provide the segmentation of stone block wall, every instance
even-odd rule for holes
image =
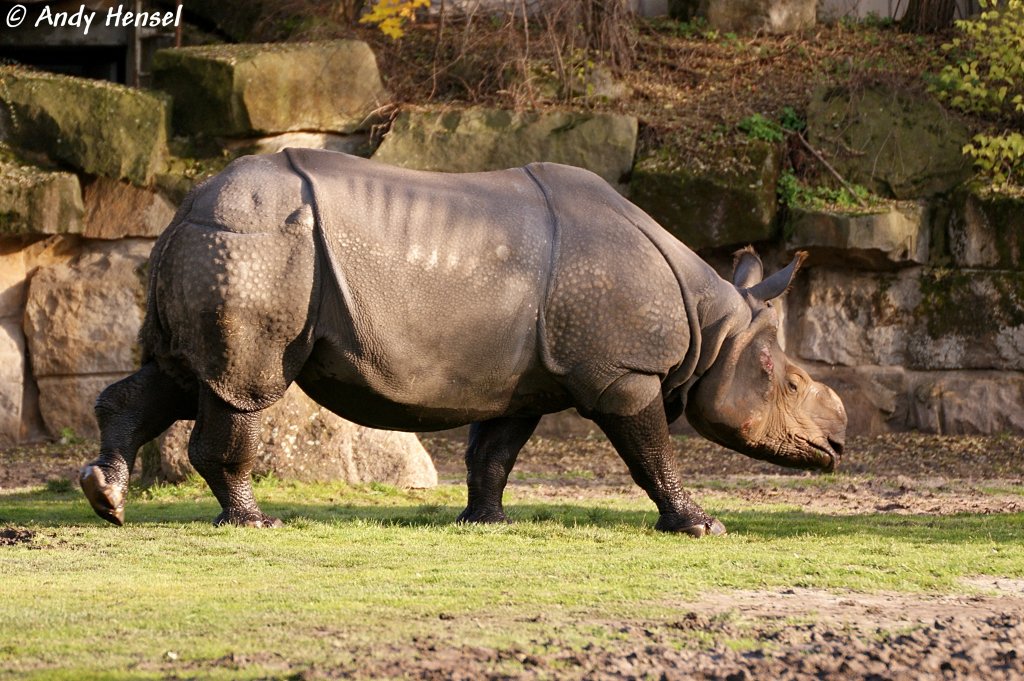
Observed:
[[[457,172],[512,167],[537,159],[589,167],[625,193],[683,241],[725,268],[729,250],[754,242],[770,263],[781,264],[798,248],[812,254],[789,299],[783,340],[791,356],[838,390],[848,405],[854,434],[916,428],[931,432],[1024,432],[1024,199],[990,195],[967,184],[965,161],[948,149],[915,159],[912,152],[941,125],[942,140],[962,133],[943,112],[906,94],[857,93],[874,114],[845,121],[841,92],[821,92],[807,134],[823,150],[832,144],[835,163],[893,201],[853,215],[792,206],[780,210],[776,196],[783,148],[753,140],[742,152],[751,161],[746,172],[725,174],[696,169],[682,153],[636,159],[637,118],[629,115],[584,112],[520,113],[484,109],[402,112],[376,150],[367,133],[376,110],[388,100],[367,46],[338,41],[347,68],[320,68],[324,45],[276,47],[250,45],[169,51],[158,58],[155,82],[167,91],[148,92],[0,66],[0,133],[8,146],[0,154],[0,445],[74,432],[96,436],[92,405],[101,388],[134,370],[139,361],[136,336],[143,315],[148,253],[189,187],[241,153],[271,153],[289,145],[332,148],[407,167]],[[319,97],[282,96],[316,90]],[[841,149],[857,150],[843,165]],[[257,64],[260,78],[245,77]],[[105,127],[90,123],[102,115]]]

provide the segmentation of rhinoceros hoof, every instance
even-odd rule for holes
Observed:
[[[124,523],[124,495],[121,489],[115,484],[108,484],[104,471],[97,465],[86,465],[81,470],[79,476],[80,485],[91,506],[98,516],[111,523],[121,527]]]
[[[511,522],[501,509],[489,509],[477,510],[467,507],[458,517],[456,523],[482,523],[486,524],[503,523]]]
[[[722,522],[714,518],[709,518],[694,524],[691,519],[682,520],[676,516],[661,516],[655,527],[661,531],[687,534],[695,538],[701,538],[708,535],[717,536],[726,534],[726,528]]]
[[[224,511],[215,518],[213,522],[214,526],[230,525],[242,527],[269,528],[275,528],[282,527],[283,523],[280,519],[269,516],[259,511],[249,511],[234,509],[229,509]]]

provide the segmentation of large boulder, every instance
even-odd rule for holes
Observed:
[[[19,319],[0,319],[0,446],[9,446],[17,443],[21,438],[22,407],[24,387],[24,339]]]
[[[202,133],[229,136],[247,136],[295,131],[326,131],[346,133],[368,128],[373,121],[371,114],[385,102],[386,97],[374,54],[366,43],[354,39],[310,43],[290,43],[215,45],[161,50],[153,57],[153,86],[170,93],[174,100],[174,127],[183,134]]]
[[[632,166],[637,134],[637,119],[631,116],[563,111],[543,113],[474,108],[439,112],[404,112],[398,116],[372,159],[407,168],[451,172],[467,172],[493,170],[521,166],[534,161],[550,161],[589,169],[617,188]]]
[[[341,134],[322,132],[291,132],[261,138],[226,140],[225,147],[233,154],[239,155],[248,154],[273,154],[288,148],[305,148],[331,150],[369,158],[373,149],[370,133]]]
[[[24,315],[28,280],[38,268],[50,266],[66,262],[78,254],[80,239],[76,236],[53,236],[26,243],[20,240],[0,240],[0,319],[11,318],[21,321]]]
[[[953,205],[946,231],[948,247],[954,264],[960,267],[975,268],[1024,269],[1024,196],[1017,194],[1006,194],[974,186],[957,191],[952,200]]]
[[[804,366],[815,379],[832,388],[842,399],[848,417],[847,434],[865,436],[909,429],[907,371],[901,367],[858,366],[848,367],[804,362]]]
[[[27,70],[19,67],[3,66],[0,70],[0,98],[8,115],[4,123],[3,137],[16,146],[43,153],[88,173],[126,179],[141,185],[149,184],[162,165],[167,152],[167,132],[170,112],[168,99],[158,94],[102,81]]]
[[[36,269],[67,261],[77,254],[78,236],[52,236],[27,243],[20,239],[0,240],[0,443],[7,444],[42,436],[39,424],[39,409],[35,385],[28,376],[27,365],[26,342],[23,327],[28,279]]]
[[[127,239],[114,242],[90,244],[79,256],[70,261],[40,268],[30,281],[24,320],[32,371],[38,382],[43,419],[51,435],[58,435],[68,426],[80,435],[93,437],[99,434],[92,413],[94,401],[103,387],[135,370],[139,364],[137,337],[144,313],[146,267],[153,241],[146,239]]]
[[[343,481],[351,483],[381,482],[407,488],[423,488],[437,486],[437,474],[432,461],[414,434],[364,428],[340,418],[312,401],[296,386],[292,386],[282,399],[265,411],[255,470],[256,474],[272,474],[283,479],[307,481]],[[194,472],[188,461],[187,446],[193,422],[178,422],[159,439],[156,461],[145,462],[144,478],[178,482]]]
[[[762,32],[777,34],[801,31],[815,25],[819,0],[669,0],[668,5],[669,14],[674,18],[687,21],[697,18],[704,18],[712,28],[722,31],[751,33]]]
[[[985,434],[1024,433],[1024,372],[986,372],[952,371],[948,372],[913,372],[910,377],[909,426],[917,430],[948,435],[961,434]]]
[[[105,239],[118,239],[126,237],[158,237],[176,213],[174,205],[158,191],[136,187],[131,184],[100,176],[88,183],[84,188],[85,224],[82,234],[87,237]]]
[[[898,366],[829,367],[825,364],[809,367],[815,377],[831,387],[842,396],[849,418],[848,433],[855,435],[871,435],[910,430],[944,434],[977,434],[1024,433],[1024,372],[1004,371],[911,371]]]
[[[841,213],[791,207],[786,232],[786,246],[791,250],[808,250],[812,256],[812,265],[826,264],[871,269],[891,269],[898,266],[928,263],[930,229],[926,204],[918,202],[903,202],[872,213]]]
[[[23,314],[25,285],[27,270],[22,244],[14,241],[0,240],[0,319],[9,318],[16,318],[20,320]]]
[[[849,366],[890,365],[922,370],[964,369],[1024,370],[1024,272],[913,268],[892,274],[874,273],[870,275],[847,270],[812,269],[795,288],[788,330],[789,347],[802,359]]]
[[[23,235],[77,233],[82,231],[83,202],[78,179],[74,174],[63,172],[52,172],[11,162],[0,161],[0,235]]]
[[[776,235],[777,186],[783,156],[778,145],[759,141],[750,141],[734,152],[734,158],[716,168],[699,168],[682,152],[662,151],[638,160],[633,170],[630,191],[631,200],[644,210],[663,226],[692,248],[745,244],[771,239]]]
[[[839,173],[849,181],[863,185],[878,195],[900,199],[918,199],[946,193],[967,179],[972,173],[971,164],[963,155],[962,148],[969,140],[969,128],[957,117],[949,113],[930,95],[892,84],[875,84],[856,88],[838,87],[820,87],[812,96],[807,115],[808,137],[811,143],[826,156]]]

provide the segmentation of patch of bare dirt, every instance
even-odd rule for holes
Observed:
[[[797,506],[811,512],[839,515],[860,515],[868,513],[879,513],[913,515],[926,515],[969,513],[983,514],[1024,512],[1024,493],[999,491],[1013,482],[995,480],[979,484],[958,480],[928,479],[920,480],[899,476],[893,480],[883,479],[841,479],[831,486],[793,487],[777,484],[777,480],[765,476],[744,479],[742,486],[731,487],[726,491],[701,489],[699,493],[704,500],[713,500],[725,494],[756,504],[779,504]],[[1024,492],[1024,486],[1017,480],[1017,489]]]
[[[574,646],[557,638],[540,638],[503,649],[449,644],[440,636],[363,650],[350,668],[318,668],[299,674],[300,678],[509,679],[695,679],[718,680],[773,679],[930,679],[945,678],[1024,679],[1024,594],[1015,585],[1008,593],[931,597],[896,594],[835,593],[806,589],[729,592],[679,604],[680,617],[658,622],[594,622],[574,623],[608,631],[600,642]]]
[[[39,485],[57,481],[62,485],[70,481],[77,481],[77,472],[82,465],[96,456],[98,452],[98,445],[94,443],[76,443],[72,444],[47,443],[6,448],[0,448],[0,491]]]
[[[0,530],[0,547],[7,546],[12,546],[30,543],[35,536],[34,532],[30,530],[19,528],[4,528]]]
[[[745,457],[698,438],[684,437],[674,439],[676,463],[684,479],[702,502],[711,503],[731,497],[754,503],[798,506],[813,512],[841,515],[873,513],[914,514],[997,513],[1024,512],[1024,436],[940,436],[909,433],[851,439],[840,473],[830,477],[780,468]],[[529,489],[530,495],[567,501],[634,494],[642,497],[643,493],[632,481],[625,466],[606,439],[598,436],[560,439],[534,438],[522,451],[510,480],[511,489]],[[422,438],[443,480],[454,482],[464,480],[463,442],[442,437],[428,435]]]
[[[901,433],[878,436],[850,438],[838,473],[839,477],[867,476],[892,480],[916,479],[953,481],[1024,480],[1024,436],[944,436],[915,433]],[[520,453],[513,473],[519,481],[560,479],[573,484],[591,481],[616,484],[629,483],[628,471],[605,437],[592,436],[555,439],[533,437]],[[673,441],[676,463],[684,478],[696,480],[727,476],[765,475],[787,477],[807,477],[811,474],[754,460],[697,437],[675,437]],[[433,458],[440,477],[463,480],[465,473],[463,458],[465,442],[443,436],[425,435],[420,438]]]

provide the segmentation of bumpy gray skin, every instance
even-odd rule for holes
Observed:
[[[223,506],[216,522],[270,527],[280,522],[260,512],[249,484],[262,410],[277,401],[293,381],[320,404],[351,421],[378,428],[425,432],[472,423],[467,459],[469,501],[460,521],[505,522],[501,495],[517,455],[543,415],[573,406],[600,426],[660,511],[659,529],[699,536],[724,532],[685,492],[670,465],[668,424],[683,411],[712,439],[755,456],[790,465],[832,468],[846,423],[841,403],[829,390],[815,450],[795,454],[755,441],[751,415],[776,411],[763,376],[738,380],[736,357],[763,356],[760,340],[781,354],[769,331],[754,327],[764,308],[746,289],[732,285],[594,174],[567,166],[540,164],[498,172],[456,175],[409,171],[331,152],[292,149],[275,155],[241,158],[193,191],[156,245],[151,258],[148,310],[141,336],[145,359],[142,370],[104,390],[95,407],[102,435],[100,457],[81,472],[82,488],[99,516],[121,525],[128,478],[138,448],[178,419],[196,419],[188,456]],[[751,407],[737,416],[717,404],[726,388],[752,396]],[[724,357],[703,409],[687,405],[687,397]],[[750,262],[751,253],[738,259],[738,275],[760,282],[760,261]],[[797,262],[777,281],[760,284],[781,293],[796,271]]]

